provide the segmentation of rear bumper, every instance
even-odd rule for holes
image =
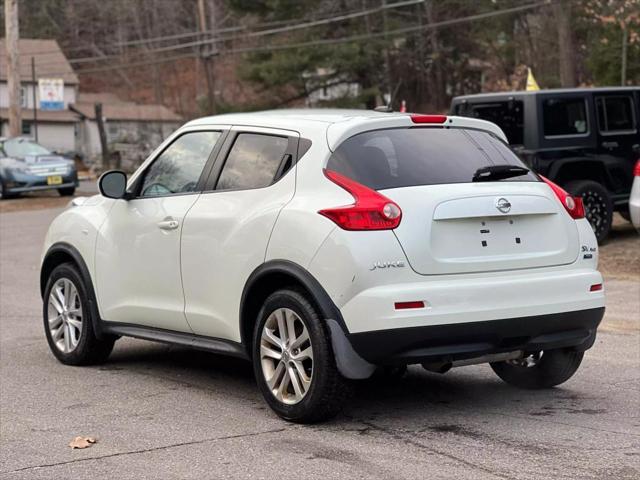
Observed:
[[[585,310],[488,321],[473,322],[390,329],[350,334],[346,336],[357,354],[371,364],[386,365],[409,364],[431,362],[448,362],[479,357],[491,354],[521,350],[527,352],[563,348],[572,348],[579,351],[583,351],[591,347],[595,340],[596,330],[604,315],[604,306]]]
[[[601,274],[592,268],[580,268],[534,269],[518,272],[498,272],[490,274],[441,276],[425,277],[416,282],[396,283],[376,286],[360,291],[339,308],[348,331],[352,334],[392,329],[473,323],[507,319],[533,317],[605,307],[604,289],[590,292],[591,285],[604,283]],[[408,302],[421,301],[426,305],[422,308],[397,310],[394,302]],[[579,260],[586,264],[594,260]]]

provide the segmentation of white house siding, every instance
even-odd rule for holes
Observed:
[[[76,147],[75,124],[71,123],[38,123],[38,142],[49,149],[61,152],[75,151]],[[34,132],[32,126],[32,137],[34,137]]]
[[[33,109],[33,96],[34,84],[29,82],[29,83],[22,81],[21,84],[23,99],[22,107],[28,109]],[[64,109],[67,109],[69,105],[75,103],[76,99],[77,85],[64,85]],[[8,88],[6,82],[0,82],[0,108],[9,108],[9,103]],[[39,104],[40,99],[39,90],[36,83],[35,87],[36,93],[36,102]]]

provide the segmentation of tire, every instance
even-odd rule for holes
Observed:
[[[284,289],[275,292],[266,299],[258,316],[253,338],[252,357],[255,376],[261,392],[271,409],[284,420],[297,423],[313,423],[329,419],[339,413],[352,391],[352,384],[341,376],[337,368],[332,348],[329,330],[323,322],[317,310],[303,292],[293,289]],[[290,370],[296,378],[299,387],[296,389],[293,381],[288,379]],[[288,346],[285,350],[280,346],[283,336]],[[289,325],[293,325],[294,335],[288,335]],[[263,355],[266,351],[263,347],[270,349],[269,355]],[[267,379],[274,379],[270,388]],[[281,324],[285,333],[281,333]],[[288,339],[295,336],[295,341]],[[308,383],[303,382],[306,376]],[[299,368],[294,365],[298,362]],[[300,373],[301,369],[305,376]]]
[[[88,290],[77,268],[72,263],[65,263],[56,267],[49,276],[44,293],[43,312],[43,320],[46,338],[50,348],[55,357],[62,363],[68,365],[88,365],[102,363],[107,359],[113,348],[116,338],[109,336],[99,339],[95,336],[93,324],[93,314]]]
[[[10,194],[6,193],[6,188],[3,181],[2,182],[2,178],[0,178],[0,201],[8,199],[15,198],[19,195],[17,194]]]
[[[567,183],[565,189],[574,196],[578,196],[583,198],[585,209],[585,215],[592,227],[599,243],[604,241],[608,235],[611,229],[613,213],[613,204],[609,193],[603,185],[597,182],[589,180],[580,180]]]
[[[513,361],[497,362],[490,364],[495,373],[505,382],[516,387],[524,389],[543,389],[550,388],[563,383],[573,376],[578,369],[585,353],[562,349],[556,349],[537,353],[517,362]],[[535,363],[526,365],[526,360],[537,355],[542,355]]]
[[[74,187],[65,187],[67,188],[62,188],[58,189],[58,192],[60,196],[73,196],[75,192],[76,188]]]

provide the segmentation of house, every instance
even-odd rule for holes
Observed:
[[[19,64],[21,83],[22,115],[22,134],[33,137],[37,134],[34,119],[34,90],[36,95],[37,131],[38,141],[49,149],[64,152],[76,150],[76,127],[78,123],[78,116],[69,109],[69,105],[76,102],[79,81],[70,64],[55,40],[31,39],[20,39],[18,47],[20,55]],[[54,78],[63,80],[63,101],[58,110],[40,110],[40,94],[37,82],[39,78]],[[0,136],[8,136],[9,95],[8,95],[5,40],[1,37],[0,42]],[[36,84],[32,80],[32,58],[35,64]]]
[[[77,114],[79,119],[78,136],[79,151],[83,156],[88,164],[95,163],[101,155],[101,144],[95,112],[95,107],[98,103],[102,105],[102,114],[108,148],[116,157],[113,165],[130,171],[138,166],[150,152],[183,123],[182,118],[164,105],[150,104],[140,104],[122,100],[112,93],[80,93],[75,104],[70,106],[71,110]]]
[[[19,63],[21,82],[22,116],[22,134],[35,138],[37,133],[38,142],[51,150],[67,153],[72,152],[80,154],[88,165],[95,164],[102,152],[95,114],[95,105],[100,102],[109,151],[119,158],[125,168],[134,168],[158,145],[183,122],[181,117],[163,105],[139,104],[122,100],[112,93],[80,93],[79,80],[70,63],[55,40],[41,39],[19,39]],[[9,102],[7,80],[5,40],[0,38],[0,136],[8,136],[8,112]],[[42,79],[55,79],[59,86],[62,80],[62,102],[46,105],[41,102],[40,93],[38,82]],[[32,58],[35,65],[35,83],[32,74]]]

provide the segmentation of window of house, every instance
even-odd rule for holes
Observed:
[[[141,197],[161,196],[192,192],[196,191],[199,180],[205,165],[221,133],[212,131],[186,133],[175,140],[151,165],[147,170],[141,188]]]
[[[20,87],[20,95],[21,107],[24,108],[28,108],[28,88],[26,87]]]
[[[599,131],[605,133],[622,132],[635,132],[635,125],[632,99],[628,96],[607,96],[596,98],[596,106],[598,118]]]
[[[23,121],[22,123],[21,130],[21,134],[27,136],[31,136],[32,124],[32,123],[27,121]]]
[[[217,190],[238,189],[248,189],[266,187],[274,181],[276,173],[287,150],[289,138],[271,135],[248,133],[241,133],[237,137],[228,155],[216,187]]]
[[[589,129],[586,106],[586,100],[582,97],[576,97],[574,98],[548,98],[543,101],[542,107],[544,136],[548,137],[559,136],[576,136],[588,134]]]

